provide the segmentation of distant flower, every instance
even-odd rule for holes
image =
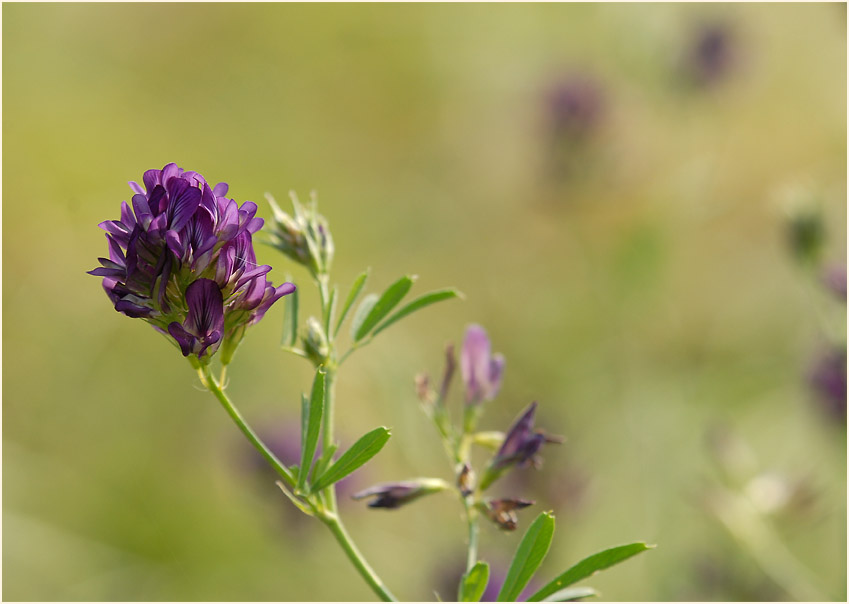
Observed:
[[[823,281],[826,287],[842,302],[846,304],[847,290],[847,267],[844,265],[831,265],[823,272]]]
[[[548,435],[541,431],[534,431],[533,426],[537,403],[533,402],[515,422],[507,433],[501,446],[490,462],[481,480],[480,490],[484,490],[508,469],[515,465],[522,467],[530,465],[538,468],[541,464],[541,460],[537,454],[544,443],[562,443],[562,437]]]
[[[845,427],[847,416],[847,360],[846,351],[845,347],[835,347],[820,353],[813,366],[809,375],[810,383],[818,395],[818,399],[827,415]]]
[[[551,130],[554,137],[558,139],[565,139],[573,143],[583,140],[597,130],[605,110],[604,95],[600,84],[590,76],[573,74],[556,81],[547,94],[547,104]]]
[[[225,182],[211,187],[199,173],[183,170],[171,162],[161,170],[148,170],[143,177],[144,188],[132,181],[132,206],[122,201],[121,218],[99,224],[107,233],[109,257],[99,259],[102,266],[88,273],[103,278],[103,285],[116,310],[130,317],[143,318],[161,332],[170,334],[180,347],[184,355],[206,360],[221,346],[225,365],[229,361],[247,326],[258,322],[274,302],[296,288],[288,282],[276,288],[265,278],[271,266],[257,266],[251,235],[261,228],[263,220],[255,217],[257,205],[249,201],[240,205],[225,196],[229,188]]]
[[[466,395],[465,399],[467,404],[476,404],[484,400],[492,400],[500,389],[505,360],[501,354],[492,355],[490,341],[484,329],[477,325],[470,325],[466,332],[461,355],[461,371],[465,386]]]
[[[701,85],[711,85],[719,81],[729,73],[736,59],[735,41],[731,30],[727,25],[719,23],[703,25],[696,31],[685,59],[685,67],[691,79]]]
[[[448,484],[439,479],[418,479],[414,480],[379,484],[354,494],[352,498],[356,500],[373,497],[367,506],[373,508],[379,508],[394,509],[413,501],[423,496],[449,488]]]

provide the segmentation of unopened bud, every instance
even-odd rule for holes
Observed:
[[[515,530],[518,525],[518,518],[516,511],[534,504],[536,502],[519,499],[505,498],[507,499],[490,500],[486,502],[484,509],[487,517],[503,530],[510,531]]]
[[[473,492],[474,488],[475,476],[473,471],[469,464],[465,463],[458,475],[457,484],[463,497],[467,497]]]
[[[304,349],[310,359],[317,365],[321,364],[325,362],[329,353],[329,346],[322,326],[319,320],[314,317],[310,317],[307,322],[307,334],[302,338]]]
[[[375,498],[367,505],[372,508],[379,508],[394,509],[406,504],[426,495],[448,489],[449,485],[441,479],[423,478],[414,480],[379,484],[351,496],[356,500],[371,497]]]

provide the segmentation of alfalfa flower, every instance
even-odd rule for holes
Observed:
[[[529,465],[538,467],[542,464],[538,453],[544,443],[562,443],[562,438],[558,436],[548,435],[542,431],[533,429],[534,419],[537,403],[533,402],[517,419],[506,434],[503,443],[490,462],[481,479],[479,490],[483,491],[507,470],[514,465],[525,467]]]
[[[480,325],[470,325],[467,329],[462,349],[460,363],[462,376],[465,386],[465,400],[467,404],[473,405],[485,400],[493,400],[500,388],[505,362],[504,357],[500,354],[492,355],[490,341],[485,330]]]
[[[412,480],[378,484],[351,496],[356,500],[373,497],[367,506],[373,508],[379,508],[394,509],[426,495],[448,489],[449,485],[442,479],[426,478]]]
[[[105,230],[109,248],[109,258],[99,258],[102,266],[88,273],[103,277],[103,285],[116,310],[130,317],[143,318],[161,332],[171,335],[185,356],[207,360],[221,346],[224,350],[222,362],[228,363],[247,326],[257,322],[277,299],[294,291],[295,286],[289,282],[275,288],[265,277],[272,267],[257,265],[251,236],[262,227],[263,219],[255,217],[257,205],[249,201],[240,205],[226,197],[229,185],[221,183],[211,187],[199,173],[182,170],[172,162],[160,170],[148,170],[143,177],[144,187],[131,181],[132,205],[122,202],[121,219],[103,222],[99,226]]]

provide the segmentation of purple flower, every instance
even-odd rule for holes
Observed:
[[[823,273],[822,280],[829,291],[831,291],[841,302],[846,303],[847,291],[847,269],[845,265],[839,265],[835,264],[828,267]]]
[[[821,352],[815,362],[809,374],[809,382],[818,395],[819,400],[825,412],[839,424],[845,427],[847,414],[847,359],[845,347],[834,347],[829,350]]]
[[[250,201],[240,205],[226,197],[228,185],[221,182],[212,188],[198,172],[184,171],[171,162],[161,170],[148,170],[143,176],[144,188],[134,181],[129,184],[133,191],[132,206],[122,201],[121,218],[99,224],[107,233],[109,257],[99,259],[102,266],[88,273],[103,277],[103,285],[116,310],[130,317],[144,318],[158,330],[172,335],[185,356],[208,357],[221,346],[223,364],[229,362],[244,333],[245,327],[258,322],[274,302],[296,288],[288,282],[276,288],[265,279],[271,266],[257,266],[251,236],[263,226],[263,220],[254,216],[258,207]]]
[[[541,431],[533,431],[533,424],[537,403],[533,402],[514,423],[507,433],[501,446],[485,471],[480,484],[480,490],[483,491],[505,471],[514,465],[525,467],[529,465],[536,467],[541,466],[541,460],[537,454],[544,443],[562,443],[562,437],[548,435]]]
[[[685,66],[690,76],[697,84],[705,86],[713,84],[727,76],[734,64],[737,57],[736,46],[733,33],[727,25],[720,23],[702,25],[693,37],[686,60]]]
[[[578,143],[587,138],[597,130],[605,111],[604,95],[601,85],[593,78],[586,75],[574,74],[557,81],[547,94],[548,110],[552,133],[556,139],[562,139],[570,143]]]
[[[466,394],[465,400],[467,404],[476,404],[485,399],[492,400],[500,389],[505,360],[501,354],[491,355],[490,341],[484,329],[478,325],[470,325],[467,329],[461,355],[461,372],[465,384]]]
[[[185,296],[188,307],[188,313],[184,323],[172,322],[168,327],[169,332],[179,344],[184,356],[195,353],[201,358],[210,346],[218,344],[221,339],[224,325],[224,316],[222,295],[218,285],[210,279],[199,279],[187,287]]]
[[[418,479],[414,480],[379,484],[354,494],[352,498],[357,500],[369,497],[374,497],[367,507],[394,509],[425,495],[447,489],[448,485],[440,479]]]

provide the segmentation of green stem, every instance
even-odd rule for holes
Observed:
[[[207,364],[197,370],[202,383],[219,401],[236,424],[252,444],[272,466],[289,486],[295,486],[294,477],[280,460],[274,455],[249,426],[212,375]]]
[[[326,368],[325,381],[325,389],[324,408],[322,420],[323,424],[323,451],[327,451],[334,443],[334,412],[335,392],[336,370],[330,363]],[[334,513],[336,512],[336,486],[332,485],[325,490],[327,508]],[[332,352],[333,344],[330,344]]]
[[[477,561],[478,549],[479,531],[478,514],[470,500],[471,496],[463,498],[468,528],[468,536],[467,565],[466,572],[468,572],[473,568]]]
[[[355,545],[338,516],[334,514],[325,514],[321,518],[331,531],[346,554],[361,575],[366,581],[375,593],[385,602],[394,602],[398,600],[385,585],[366,561]]]

